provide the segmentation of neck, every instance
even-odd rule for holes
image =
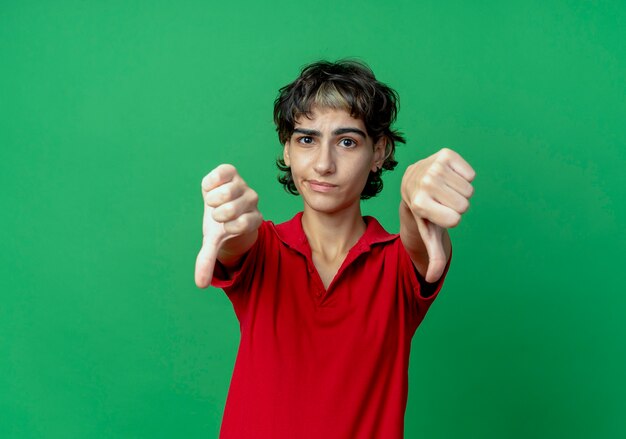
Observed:
[[[331,257],[347,253],[365,232],[366,226],[361,214],[360,203],[357,203],[354,207],[342,211],[329,214],[323,213],[309,209],[305,206],[304,212],[302,218],[302,225],[306,236],[313,253],[323,254]]]

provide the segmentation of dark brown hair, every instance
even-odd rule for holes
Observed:
[[[367,182],[361,194],[361,199],[369,199],[382,191],[383,183],[381,177],[383,170],[393,170],[398,163],[394,158],[395,142],[406,143],[401,133],[391,127],[396,118],[399,105],[399,96],[394,90],[377,80],[369,67],[362,62],[351,60],[341,60],[336,62],[320,61],[305,66],[296,80],[280,89],[279,94],[274,103],[274,121],[280,142],[284,145],[292,136],[297,118],[302,116],[309,117],[313,106],[346,110],[355,118],[363,120],[368,134],[376,144],[383,135],[386,139],[385,158],[382,167],[375,172],[370,172]],[[275,161],[282,174],[277,178],[284,186],[285,190],[295,195],[299,194],[293,180],[290,167],[286,165],[281,156]]]

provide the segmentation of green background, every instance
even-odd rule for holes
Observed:
[[[400,167],[385,177],[386,190],[376,199],[364,203],[364,213],[375,214],[390,231],[398,231],[397,209],[402,168],[446,146],[460,152],[477,171],[472,206],[452,235],[456,253],[446,286],[413,340],[405,436],[414,438],[626,438],[626,307],[624,273],[626,183],[622,173],[626,160],[626,2],[552,1],[487,2],[391,1],[153,2],[4,1],[0,10],[0,438],[93,438],[217,437],[238,341],[238,325],[230,304],[221,290],[198,290],[193,283],[194,260],[201,241],[200,179],[220,162],[232,162],[260,196],[264,217],[280,223],[299,211],[301,200],[286,194],[275,180],[274,160],[280,150],[270,115],[278,88],[294,79],[302,65],[321,58],[359,57],[369,63],[379,78],[399,91],[402,107],[397,125],[410,141],[398,151]]]

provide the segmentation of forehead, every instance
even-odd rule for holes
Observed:
[[[322,128],[325,126],[332,127],[336,127],[340,126],[345,127],[356,127],[365,131],[365,124],[362,119],[353,117],[350,112],[342,108],[336,108],[313,106],[308,113],[301,115],[295,119],[294,127],[315,127]]]

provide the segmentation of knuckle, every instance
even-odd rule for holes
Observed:
[[[469,208],[469,203],[467,199],[464,198],[458,202],[456,206],[456,208],[459,214],[462,214],[466,212]]]
[[[226,202],[230,200],[231,196],[230,191],[227,189],[222,191],[219,194],[219,198],[220,204],[226,203]]]
[[[214,172],[218,178],[219,181],[230,180],[237,174],[236,168],[230,164],[221,164],[215,168]]]
[[[438,155],[438,159],[444,162],[449,162],[450,160],[453,156],[453,152],[451,149],[443,147],[439,152]]]
[[[417,214],[421,216],[423,216],[424,212],[425,200],[425,196],[420,191],[411,201],[410,210]]]
[[[220,222],[225,222],[230,220],[233,216],[234,210],[232,204],[225,204],[216,208],[213,212],[213,217],[215,221]]]
[[[476,176],[476,172],[473,168],[470,167],[469,171],[468,169],[468,181],[472,182],[475,178]]]
[[[420,207],[423,206],[425,199],[425,197],[422,191],[419,191],[413,198],[411,201],[412,201],[412,205],[416,207]]]
[[[260,226],[263,221],[263,217],[261,213],[257,210],[255,213],[254,218],[254,227],[256,228],[260,227]]]
[[[216,180],[222,179],[221,178],[221,174],[223,169],[222,166],[224,165],[219,165],[210,172],[207,177],[209,177],[209,179]]]
[[[465,213],[469,209],[470,205],[469,201],[467,199],[463,199],[461,203],[460,209],[461,213]]]
[[[422,179],[422,185],[426,187],[430,188],[434,186],[434,177],[429,173],[427,173]]]
[[[216,180],[216,176],[212,170],[211,172],[204,176],[201,182],[201,187],[202,191],[209,191],[213,185]]]
[[[241,232],[247,231],[251,229],[252,223],[252,222],[251,218],[247,215],[245,216],[240,216],[237,220],[237,224]]]
[[[447,221],[447,226],[448,228],[452,228],[456,227],[460,223],[461,217],[461,215],[457,213],[451,215],[450,216]]]
[[[229,164],[225,164],[224,167],[224,172],[228,174],[227,175],[233,178],[237,176],[238,176],[238,174],[237,170],[233,165]]]
[[[210,206],[215,208],[220,206],[224,204],[228,200],[225,195],[223,190],[215,189],[206,193],[205,200],[206,204]]]
[[[241,233],[238,228],[236,224],[233,222],[228,222],[224,224],[224,230],[229,234],[233,235],[237,235]]]
[[[226,217],[231,218],[235,215],[236,212],[235,207],[233,204],[224,204],[222,208],[223,213]]]
[[[437,162],[434,162],[431,167],[430,169],[430,173],[435,176],[440,177],[442,177],[444,173],[444,167],[441,163]]]
[[[227,224],[227,229],[229,233],[237,234],[241,234],[242,233],[246,230],[247,222],[245,218],[243,217],[239,217],[232,221]]]

